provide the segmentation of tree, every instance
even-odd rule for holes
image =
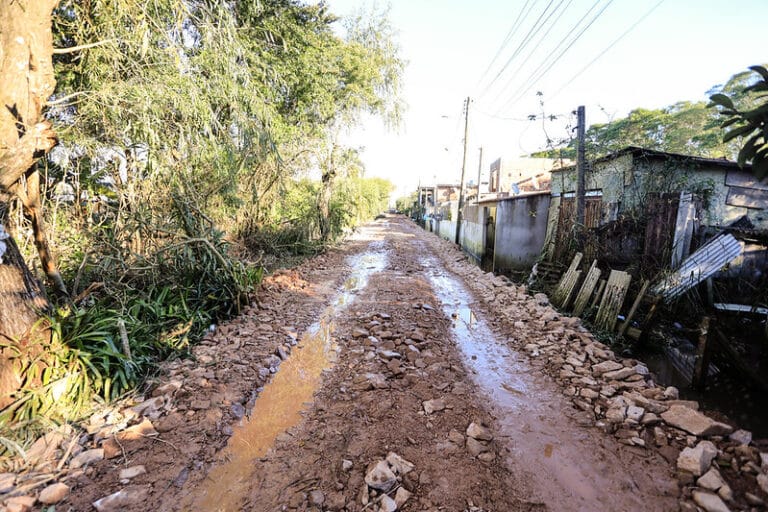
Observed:
[[[741,89],[742,95],[750,97],[750,102],[743,101],[739,102],[735,94],[729,95],[723,92],[715,94],[710,97],[712,104],[720,107],[719,113],[727,119],[721,125],[722,129],[731,128],[723,136],[723,142],[728,142],[738,138],[743,141],[737,160],[739,166],[744,167],[747,163],[752,163],[752,171],[759,180],[765,179],[768,175],[768,69],[762,66],[750,66],[751,70],[760,76],[752,83],[744,84]]]
[[[43,290],[30,273],[9,231],[8,215],[13,199],[20,198],[26,212],[32,218],[36,241],[42,253],[47,250],[42,224],[39,194],[39,178],[35,164],[57,141],[49,122],[43,120],[42,111],[55,86],[52,62],[53,43],[51,33],[51,14],[57,0],[18,0],[14,2],[4,2],[0,8],[0,348],[0,370],[0,409],[8,402],[8,395],[20,386],[20,377],[16,368],[12,367],[11,352],[24,351],[29,337],[36,335],[34,327],[47,303]]]

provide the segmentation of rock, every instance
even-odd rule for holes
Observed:
[[[59,502],[66,498],[69,495],[70,489],[66,484],[58,482],[48,486],[43,489],[38,497],[39,501],[44,504],[54,504]]]
[[[354,328],[352,332],[352,337],[355,338],[367,338],[370,334],[368,330],[360,328]]]
[[[441,411],[445,409],[445,402],[441,399],[434,399],[428,400],[423,402],[423,406],[424,410],[427,414],[431,414],[435,412]]]
[[[766,468],[768,468],[768,453],[762,451],[759,455],[761,462],[761,467],[765,469]]]
[[[365,376],[367,382],[371,388],[376,389],[388,389],[389,385],[386,378],[383,374],[377,373],[366,373]]]
[[[460,446],[464,446],[464,437],[460,432],[455,429],[452,429],[449,433],[448,438],[451,442],[456,444]]]
[[[674,386],[670,386],[666,388],[665,389],[663,393],[664,398],[672,400],[677,400],[679,397],[679,390],[675,387]]]
[[[156,397],[164,395],[174,395],[182,386],[182,382],[177,380],[173,380],[158,387],[152,391],[152,396]]]
[[[133,412],[139,416],[146,416],[152,418],[158,418],[160,415],[166,403],[166,397],[163,395],[157,396],[144,401],[130,408]]]
[[[309,503],[320,508],[324,504],[326,499],[324,493],[318,489],[314,489],[309,494]]]
[[[325,505],[328,510],[334,512],[343,511],[347,505],[346,500],[343,494],[339,492],[330,493],[327,497]]]
[[[721,435],[726,435],[732,432],[733,428],[726,424],[718,422],[710,418],[699,412],[683,406],[677,405],[672,405],[669,410],[661,414],[662,419],[668,424],[681,429],[694,435],[702,437]]]
[[[716,468],[712,467],[697,480],[697,486],[710,490],[717,492],[720,488],[726,485],[726,484],[722,477]]]
[[[609,409],[606,413],[606,420],[612,423],[621,423],[625,420],[626,416],[627,407],[613,407]]]
[[[385,494],[381,498],[378,511],[383,512],[395,512],[398,508],[396,501]]]
[[[346,472],[348,472],[352,470],[353,466],[353,462],[349,460],[343,458],[342,463],[342,470]]]
[[[619,370],[623,368],[622,364],[618,362],[610,360],[608,360],[592,366],[592,370],[593,374],[597,376],[602,375],[608,372]]]
[[[280,359],[284,361],[288,359],[289,355],[288,351],[287,351],[285,346],[281,345],[280,345],[276,348],[275,352],[275,356],[276,354]]]
[[[397,482],[396,476],[390,468],[387,462],[383,460],[381,460],[374,465],[365,476],[365,483],[371,488],[385,492],[387,492],[392,489]]]
[[[632,368],[624,368],[617,370],[608,372],[603,375],[604,378],[610,380],[622,380],[630,376],[635,374],[635,370]]]
[[[490,451],[486,451],[486,452],[481,453],[476,457],[480,460],[486,462],[491,462],[495,459],[495,455],[494,453]]]
[[[490,441],[494,438],[489,429],[477,423],[473,422],[467,427],[466,435],[474,439],[484,441]]]
[[[27,512],[31,510],[34,506],[36,501],[36,497],[23,495],[24,496],[16,496],[9,498],[5,501],[5,505],[8,512]]]
[[[469,436],[466,441],[466,447],[471,456],[476,457],[482,453],[488,451],[488,447],[483,442]]]
[[[144,465],[133,466],[128,468],[122,469],[119,474],[119,480],[129,480],[146,473],[146,469]]]
[[[627,419],[636,422],[640,422],[644,415],[645,411],[642,407],[632,406],[628,406],[626,414]]]
[[[730,510],[720,497],[714,494],[707,492],[694,490],[692,494],[693,496],[693,501],[707,512],[730,512]]]
[[[104,449],[100,448],[83,451],[79,454],[71,459],[69,465],[71,469],[77,469],[85,465],[94,463],[104,459]]]
[[[741,445],[749,445],[752,440],[752,433],[749,431],[740,429],[735,431],[729,435],[729,439],[738,443]]]
[[[714,444],[709,441],[702,441],[694,448],[684,448],[678,457],[677,462],[678,468],[689,472],[696,476],[700,476],[706,472],[710,465],[712,460],[717,456],[717,449]]]
[[[386,458],[386,461],[394,472],[398,475],[402,476],[407,474],[414,469],[414,464],[404,459],[400,456],[393,452],[389,452]]]
[[[125,509],[143,502],[147,499],[149,492],[147,487],[138,487],[134,486],[128,487],[117,492],[102,498],[94,502],[93,505],[98,512],[119,512]]]
[[[399,487],[397,491],[394,498],[397,508],[401,508],[413,494],[407,490],[403,487]]]
[[[660,417],[655,414],[651,412],[648,412],[642,417],[641,424],[647,426],[656,424],[660,422],[661,421]]]
[[[7,493],[14,489],[15,485],[16,475],[13,473],[0,473],[0,494]]]
[[[377,354],[381,357],[387,360],[395,359],[399,359],[402,358],[402,353],[401,355],[398,351],[392,350],[387,350],[379,349],[378,351],[377,349]]]

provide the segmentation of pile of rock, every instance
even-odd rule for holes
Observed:
[[[732,426],[712,419],[699,411],[698,402],[679,399],[678,389],[671,387],[664,388],[655,384],[647,367],[637,360],[617,357],[610,348],[598,341],[582,326],[579,318],[562,316],[550,305],[547,295],[539,293],[530,296],[526,287],[516,285],[504,277],[486,273],[463,259],[452,258],[451,244],[446,243],[444,262],[453,271],[462,276],[473,292],[493,310],[513,333],[509,340],[510,345],[528,354],[533,364],[554,378],[577,407],[592,414],[596,426],[616,437],[620,443],[636,447],[657,449],[671,463],[677,464],[683,499],[681,506],[686,510],[695,510],[696,505],[709,512],[730,510],[729,505],[764,507],[768,494],[768,454],[760,452],[751,442],[751,435],[745,431],[735,431]],[[746,492],[738,497],[726,478],[741,480],[740,488],[751,488],[757,492]],[[719,470],[723,467],[729,468],[725,475]]]
[[[389,452],[385,459],[379,460],[371,464],[366,472],[363,486],[360,491],[359,498],[361,506],[370,508],[373,512],[394,512],[402,507],[413,494],[403,486],[403,477],[414,469],[414,465],[394,452]]]

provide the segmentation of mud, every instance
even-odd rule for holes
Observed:
[[[537,363],[511,349],[506,339],[515,334],[472,296],[471,288],[446,269],[446,258],[455,258],[436,239],[400,217],[391,217],[371,225],[340,249],[269,278],[253,307],[244,316],[222,327],[196,350],[197,360],[168,365],[166,378],[184,381],[171,409],[155,421],[160,436],[123,443],[121,454],[86,469],[62,509],[92,510],[91,502],[127,486],[142,491],[141,498],[120,510],[345,510],[350,511],[375,510],[382,495],[371,491],[363,480],[371,466],[393,451],[414,465],[414,470],[400,478],[395,488],[411,494],[398,510],[498,511],[677,510],[676,485],[668,464],[647,451],[622,445],[601,431],[563,396],[557,384],[539,370]],[[479,448],[466,434],[471,422],[487,426],[494,438]],[[148,471],[127,484],[118,481],[117,469],[137,464],[144,464]],[[263,372],[279,347],[290,352],[273,374]]]

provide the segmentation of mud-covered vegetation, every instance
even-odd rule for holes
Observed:
[[[19,198],[10,199],[1,222],[16,242],[32,272],[47,284],[50,310],[39,317],[44,335],[26,338],[0,337],[1,356],[17,378],[18,387],[0,397],[0,454],[18,453],[46,424],[77,419],[88,412],[92,399],[111,400],[141,384],[161,359],[183,354],[211,325],[238,312],[262,277],[263,265],[287,255],[313,254],[385,208],[393,185],[386,180],[366,177],[356,149],[342,146],[341,135],[363,115],[379,115],[395,126],[400,116],[400,77],[403,66],[385,10],[362,11],[352,19],[338,19],[323,5],[294,0],[218,2],[170,0],[148,1],[61,1],[53,11],[54,65],[57,87],[44,112],[58,136],[58,144],[38,165],[47,238],[58,265],[54,274],[39,261],[30,219]]]

